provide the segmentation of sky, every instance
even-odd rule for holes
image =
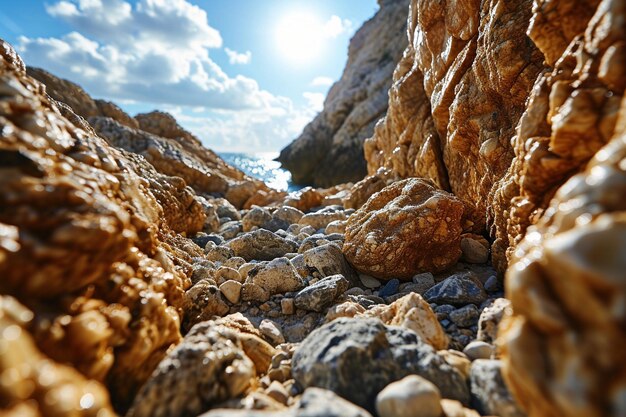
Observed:
[[[346,61],[349,41],[354,32],[379,9],[375,0],[0,0],[0,37],[15,46],[27,65],[41,67],[58,76],[78,83],[93,97],[111,100],[132,115],[157,109],[168,111],[185,127],[201,138],[206,145],[217,151],[250,152],[275,152],[287,145],[322,108],[324,98],[333,82],[339,79]]]

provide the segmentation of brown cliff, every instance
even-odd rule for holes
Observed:
[[[333,85],[325,101],[323,111],[307,126],[299,137],[282,151],[278,159],[292,174],[293,182],[318,186],[328,186],[362,179],[366,173],[366,165],[363,155],[363,141],[372,134],[376,122],[387,110],[387,93],[394,67],[400,58],[406,45],[406,12],[409,0],[379,0],[380,9],[375,16],[361,27],[351,40],[348,53],[348,60],[341,79]]]

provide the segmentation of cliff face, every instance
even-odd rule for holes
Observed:
[[[282,151],[278,159],[292,174],[293,182],[318,186],[329,186],[341,183],[361,180],[366,173],[366,165],[363,155],[363,141],[372,134],[376,121],[383,116],[387,108],[387,97],[393,71],[406,45],[406,14],[409,0],[379,0],[380,9],[374,17],[360,28],[351,40],[348,53],[348,60],[341,79],[332,87],[325,101],[323,111],[307,126],[299,137]]]
[[[512,315],[503,327],[501,340],[508,384],[531,416],[615,416],[625,414],[622,397],[625,382],[622,361],[617,357],[624,347],[623,314],[612,309],[626,295],[623,215],[624,207],[624,97],[626,66],[626,6],[621,1],[490,1],[448,2],[414,0],[411,5],[408,46],[394,74],[387,115],[378,124],[374,135],[366,141],[365,151],[370,177],[355,186],[353,193],[363,202],[362,190],[379,191],[386,181],[414,176],[427,178],[465,203],[465,230],[482,233],[493,238],[492,261],[499,271],[506,272],[507,296],[512,299]]]

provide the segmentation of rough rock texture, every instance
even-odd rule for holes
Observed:
[[[419,179],[408,179],[396,182],[375,194],[358,210],[348,220],[343,251],[347,259],[358,271],[385,279],[396,278],[409,279],[418,272],[439,272],[455,264],[461,255],[460,242],[462,227],[463,204],[456,198],[448,193],[437,189],[427,181]]]
[[[55,102],[45,95],[43,86],[26,75],[24,65],[7,43],[0,44],[0,155],[2,159],[0,181],[0,293],[12,295],[34,313],[28,330],[42,358],[49,362],[52,376],[59,362],[73,366],[83,377],[71,373],[61,376],[69,390],[84,390],[85,380],[103,382],[109,387],[115,407],[122,411],[171,345],[179,341],[184,289],[189,285],[189,255],[180,249],[185,244],[186,238],[172,236],[173,227],[182,232],[195,232],[204,219],[182,223],[166,215],[160,201],[170,201],[170,207],[184,207],[191,203],[188,192],[163,180],[143,158],[112,148],[65,105]],[[96,405],[108,402],[94,391]],[[33,406],[45,407],[35,395]]]
[[[315,386],[330,389],[345,398],[369,410],[373,410],[376,394],[389,384],[410,374],[417,374],[434,383],[440,390],[443,397],[456,399],[466,402],[468,398],[468,391],[462,376],[412,331],[394,326],[387,327],[380,320],[371,318],[359,318],[355,319],[339,318],[313,331],[299,346],[293,358],[293,376],[304,387]]]
[[[542,67],[543,56],[525,34],[531,15],[532,1],[526,0],[505,2],[489,1],[422,1],[412,0],[409,22],[409,44],[394,74],[394,83],[390,93],[388,114],[378,126],[374,136],[366,141],[365,151],[370,175],[382,166],[388,168],[401,177],[418,176],[429,178],[440,187],[451,191],[468,206],[467,216],[474,224],[474,231],[485,229],[488,197],[494,184],[505,174],[513,156],[510,141],[531,87]]]
[[[515,159],[498,187],[493,205],[497,238],[493,245],[494,261],[502,268],[506,263],[505,250],[509,256],[524,236],[527,227],[533,224],[541,217],[558,188],[570,177],[583,169],[587,163],[612,137],[620,105],[626,86],[626,23],[624,19],[626,13],[624,1],[602,1],[592,19],[590,13],[598,1],[577,1],[573,11],[561,15],[562,9],[549,2],[534,12],[531,35],[539,48],[549,56],[555,54],[555,44],[544,34],[553,25],[560,25],[580,9],[588,8],[576,16],[576,32],[569,30],[563,33],[571,37],[551,72],[539,77],[534,87],[526,110],[521,119],[514,142]]]
[[[50,95],[53,99],[64,103],[70,107],[76,114],[85,118],[100,116],[109,117],[130,128],[138,128],[139,126],[136,120],[131,117],[113,103],[102,100],[93,99],[78,85],[70,81],[59,78],[40,68],[27,67],[27,75],[41,82],[46,86],[46,93]]]
[[[622,396],[626,389],[626,366],[622,357],[626,347],[626,334],[623,326],[626,316],[621,306],[626,295],[626,251],[626,106],[623,100],[615,136],[591,161],[584,172],[572,178],[560,188],[539,223],[530,228],[513,255],[512,264],[507,274],[507,297],[511,299],[513,316],[505,319],[500,331],[506,377],[513,392],[531,416],[614,416],[626,414],[626,406]]]
[[[527,415],[521,411],[512,397],[502,377],[501,372],[502,364],[499,360],[479,359],[472,363],[470,374],[470,383],[472,398],[472,405],[483,415],[496,415],[500,417],[524,417]]]
[[[128,417],[192,417],[208,410],[211,406],[239,395],[247,388],[256,372],[253,362],[246,354],[236,331],[216,322],[203,322],[194,326],[179,345],[162,361],[135,398],[133,405],[127,414]]]
[[[408,0],[379,0],[380,9],[374,17],[360,28],[351,40],[348,53],[348,61],[341,78],[331,89],[324,103],[324,110],[306,127],[300,137],[282,151],[278,159],[286,169],[291,171],[294,182],[319,186],[328,186],[345,182],[360,180],[366,173],[366,165],[363,155],[363,141],[372,134],[376,121],[386,112],[388,92],[394,67],[399,60],[406,45],[406,21]]]

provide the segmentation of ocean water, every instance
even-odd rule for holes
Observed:
[[[279,162],[273,160],[280,155],[276,152],[252,153],[226,153],[218,153],[226,162],[238,168],[247,174],[262,180],[269,186],[281,191],[297,191],[303,187],[292,184],[290,172],[282,168]]]

